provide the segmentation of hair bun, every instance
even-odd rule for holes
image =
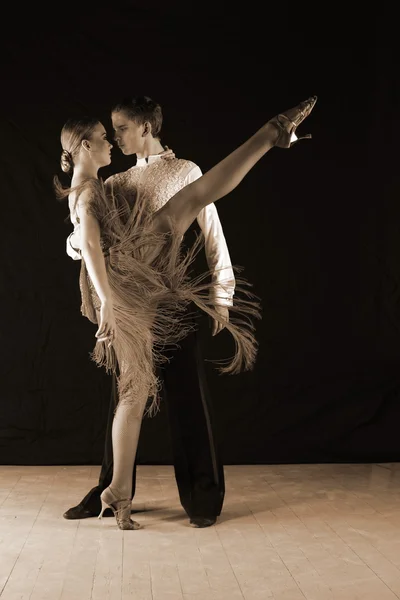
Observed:
[[[69,173],[73,168],[73,162],[71,153],[67,150],[63,149],[61,155],[61,162],[60,160],[62,170],[67,173]]]

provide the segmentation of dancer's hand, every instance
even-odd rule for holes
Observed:
[[[100,310],[100,320],[98,329],[96,333],[96,337],[99,342],[108,342],[108,347],[111,346],[115,338],[115,334],[116,324],[114,312],[113,308],[112,303],[107,301],[102,303]]]
[[[163,159],[167,160],[171,160],[175,158],[176,158],[174,151],[167,146],[165,146],[165,150],[159,153],[159,154]]]
[[[229,322],[229,311],[228,307],[221,305],[216,304],[214,308],[218,313],[221,317],[223,321]],[[225,325],[219,321],[215,319],[213,321],[212,336],[214,336],[221,332],[225,327]]]

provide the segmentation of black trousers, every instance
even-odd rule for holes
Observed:
[[[225,492],[224,473],[215,435],[215,425],[210,396],[207,386],[198,330],[186,336],[179,347],[170,352],[171,360],[160,369],[160,376],[163,380],[163,396],[166,405],[172,443],[172,450],[175,474],[181,503],[189,517],[216,517],[221,513]],[[89,492],[81,502],[85,507],[94,512],[100,511],[100,494],[111,482],[113,470],[112,425],[117,396],[115,377],[113,381],[109,414],[106,432],[105,451],[98,485]],[[132,494],[135,495],[136,479],[136,461],[135,461],[132,483]]]

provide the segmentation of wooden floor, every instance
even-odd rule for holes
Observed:
[[[200,530],[191,528],[179,502],[172,466],[142,466],[138,468],[138,486],[133,508],[142,511],[134,517],[144,526],[142,530],[122,532],[117,529],[114,518],[68,521],[62,518],[63,511],[76,503],[97,480],[99,467],[28,467],[0,466],[0,600],[132,600],[265,600],[386,600],[400,598],[400,464],[375,464],[371,465],[289,465],[227,466],[225,508],[216,526]]]

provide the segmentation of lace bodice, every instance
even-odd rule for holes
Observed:
[[[180,159],[173,160],[157,160],[148,165],[141,167],[135,166],[122,173],[119,173],[108,178],[105,183],[106,188],[111,188],[115,195],[120,191],[132,206],[136,201],[139,194],[144,194],[148,200],[148,208],[153,212],[159,210],[170,198],[184,187],[187,174],[195,165],[191,161]]]

